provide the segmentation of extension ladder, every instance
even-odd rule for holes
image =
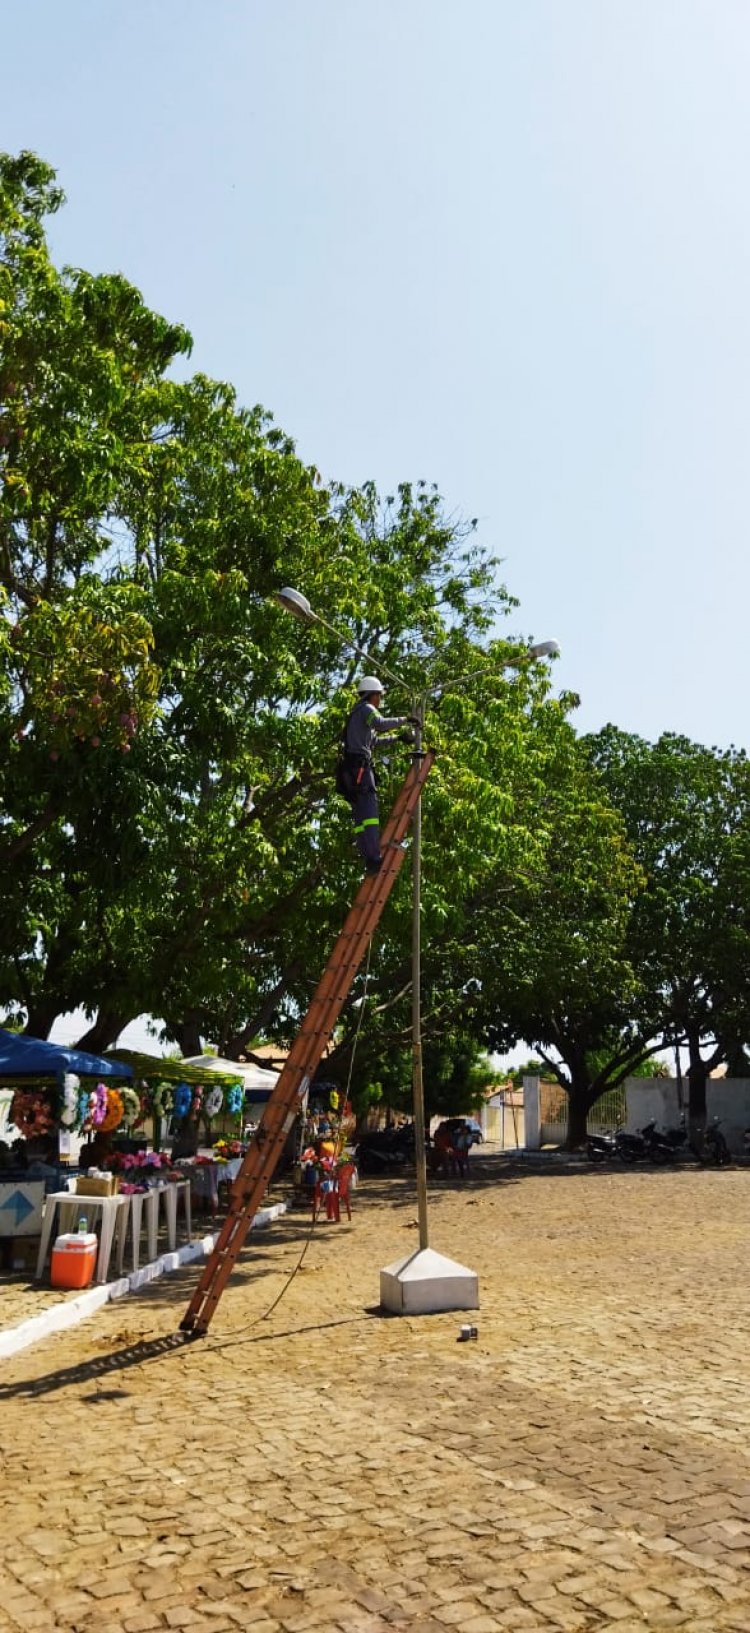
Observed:
[[[383,864],[379,872],[364,879],[331,954],[308,1010],[232,1188],[229,1211],[179,1328],[198,1337],[206,1331],[273,1174],[302,1099],[310,1085],[406,855],[402,845],[435,755],[428,751],[413,760],[382,835]]]

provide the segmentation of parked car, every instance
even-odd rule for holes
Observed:
[[[465,1125],[469,1130],[471,1136],[470,1145],[483,1143],[484,1137],[482,1129],[478,1120],[471,1116],[465,1116],[446,1119],[447,1126],[451,1129],[455,1129]]]

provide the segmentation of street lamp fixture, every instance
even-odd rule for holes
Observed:
[[[291,587],[287,586],[276,592],[274,597],[278,604],[302,622],[314,623],[319,621],[308,600],[302,593]]]
[[[441,1309],[477,1307],[478,1301],[477,1279],[474,1273],[434,1252],[429,1247],[426,1150],[421,1024],[421,799],[417,802],[412,819],[413,902],[412,913],[412,1078],[419,1251],[381,1273],[381,1302],[398,1313],[427,1313]],[[275,594],[275,600],[301,622],[321,624],[340,641],[406,691],[406,684],[375,658],[315,612],[306,596],[287,586]],[[415,723],[413,755],[417,765],[422,755],[422,735],[427,702],[433,691],[429,688],[411,703]],[[517,657],[511,657],[503,667],[522,664],[525,659],[537,660],[559,655],[560,647],[554,639],[526,647]],[[459,683],[465,685],[488,671],[478,671],[443,681],[434,689],[441,691]]]

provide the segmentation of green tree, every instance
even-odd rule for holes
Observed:
[[[587,1004],[590,990],[576,920],[587,891],[590,915],[597,920],[601,961],[612,974],[614,929],[606,920],[614,899],[622,923],[635,873],[617,816],[606,808],[579,754],[567,714],[574,700],[551,698],[547,671],[535,663],[504,670],[509,658],[519,659],[519,650],[500,642],[463,654],[473,678],[459,686],[437,679],[447,668],[441,657],[432,672],[440,704],[428,718],[428,736],[438,747],[438,759],[425,789],[423,835],[423,1012],[425,1039],[425,1093],[432,1095],[426,1058],[470,1039],[473,1050],[508,1048],[521,1036],[536,1039],[530,1026],[548,1027],[549,978],[563,982],[561,958]],[[379,929],[367,985],[372,1010],[367,1024],[370,1072],[391,1094],[408,1092],[411,982],[408,892],[402,891]],[[585,859],[580,855],[584,816],[592,828],[594,816],[606,827]],[[566,892],[575,934],[555,921]],[[355,1011],[346,1022],[340,1048],[346,1050],[355,1020]]]
[[[690,1115],[697,1122],[705,1117],[707,1075],[722,1061],[735,1059],[750,1036],[750,989],[745,972],[750,941],[750,769],[744,753],[700,746],[679,735],[664,734],[654,745],[609,726],[586,744],[592,763],[625,824],[631,846],[645,875],[646,886],[634,903],[629,942],[653,1036],[662,1046],[686,1045],[689,1057]]]
[[[326,938],[338,924],[353,881],[346,814],[331,798],[329,776],[354,670],[337,647],[292,624],[268,599],[285,579],[299,580],[318,605],[385,661],[416,675],[426,651],[456,667],[507,600],[472,532],[444,519],[438,493],[421,482],[382,502],[374,488],[325,487],[263,410],[240,408],[230,387],[199,377],[180,385],[164,373],[190,337],[150,311],[125,280],[56,270],[48,257],[42,218],[62,202],[51,169],[30,155],[0,160],[3,295],[2,374],[8,405],[3,421],[2,575],[9,606],[2,631],[2,730],[7,748],[0,839],[14,876],[0,957],[1,994],[43,1036],[59,1012],[82,1004],[96,1019],[84,1041],[102,1048],[142,1009],[164,1014],[169,1036],[192,1048],[205,1036],[235,1050],[260,1029],[291,1027],[310,993]]]
[[[644,882],[628,844],[624,823],[601,789],[571,728],[557,731],[554,753],[547,760],[547,776],[537,802],[537,831],[541,853],[535,866],[518,875],[511,893],[490,892],[477,927],[479,1006],[490,1046],[504,1051],[524,1038],[567,1091],[569,1099],[569,1145],[576,1146],[585,1138],[587,1114],[600,1095],[620,1084],[638,1062],[649,1054],[652,1042],[639,979],[627,941],[631,912]]]
[[[86,837],[94,829],[95,867],[102,867],[107,821],[98,830],[95,820],[110,790],[115,806],[128,810],[127,780],[122,774],[134,738],[153,718],[157,685],[151,628],[142,593],[118,572],[118,499],[125,474],[137,481],[145,442],[160,418],[159,393],[163,368],[190,344],[186,332],[151,313],[127,281],[54,269],[47,250],[42,219],[63,201],[50,168],[32,154],[0,157],[0,594],[4,599],[0,633],[0,848],[7,880],[0,972],[4,1001],[25,1008],[31,1026],[45,1035],[59,1009],[73,1007],[88,990],[86,971],[95,950],[99,925],[81,916],[89,895]]]

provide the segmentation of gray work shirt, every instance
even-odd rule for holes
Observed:
[[[407,724],[407,717],[383,717],[373,704],[364,699],[355,706],[347,720],[344,739],[345,752],[363,759],[368,762],[372,760],[375,737],[387,732],[401,728]]]

